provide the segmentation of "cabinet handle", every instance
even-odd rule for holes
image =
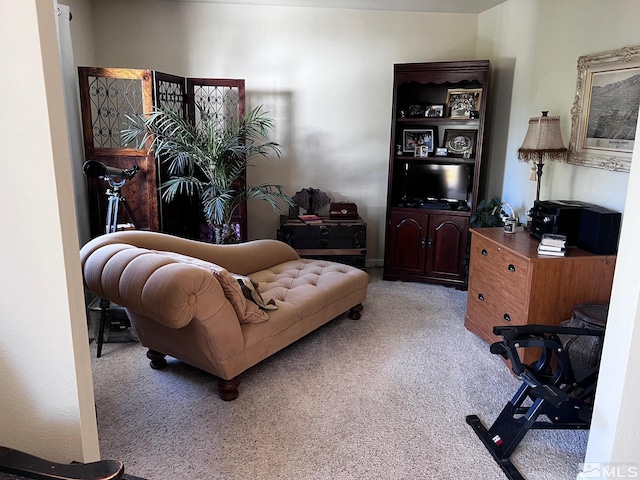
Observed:
[[[478,298],[480,301],[484,301],[484,297],[483,294],[479,293],[481,294],[478,294]]]
[[[512,272],[515,272],[516,271],[516,267],[512,264],[509,264],[508,266],[508,270]]]
[[[483,256],[487,256],[488,254],[487,250],[486,249],[482,249],[481,252],[481,253]]]
[[[509,314],[507,313],[506,312],[503,316],[504,320],[508,322],[512,321],[511,320],[511,318]]]

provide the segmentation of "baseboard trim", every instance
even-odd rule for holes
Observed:
[[[384,264],[384,260],[382,259],[366,259],[365,262],[365,268],[383,268]]]

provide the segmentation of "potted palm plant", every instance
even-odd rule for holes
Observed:
[[[135,143],[137,149],[148,148],[167,165],[168,180],[161,185],[161,195],[165,201],[170,202],[180,194],[198,197],[206,222],[213,230],[213,242],[218,243],[234,243],[238,241],[238,234],[232,222],[233,215],[244,201],[254,199],[266,201],[276,210],[282,210],[279,200],[292,206],[292,201],[283,186],[273,183],[249,185],[244,177],[246,167],[252,165],[252,160],[259,157],[268,158],[272,155],[280,158],[281,146],[267,139],[274,128],[274,122],[259,106],[223,128],[204,109],[200,110],[200,121],[194,125],[167,107],[159,107],[148,115],[128,116],[128,126],[120,133],[125,144]]]

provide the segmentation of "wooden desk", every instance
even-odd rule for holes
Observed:
[[[528,231],[508,234],[501,228],[471,229],[471,248],[467,310],[465,318],[465,327],[490,343],[501,340],[492,333],[493,326],[539,324],[557,324],[571,318],[573,308],[580,303],[609,303],[616,259],[616,255],[595,255],[575,247],[568,247],[566,257],[541,256],[537,254],[538,240],[531,238]],[[524,354],[523,363],[529,363],[536,360],[536,352],[531,351]]]

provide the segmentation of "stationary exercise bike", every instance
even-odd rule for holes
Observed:
[[[466,420],[510,480],[525,480],[510,458],[528,431],[532,429],[589,429],[590,425],[608,309],[608,305],[592,304],[581,304],[574,307],[573,318],[557,325],[495,326],[492,331],[503,339],[490,345],[491,353],[501,356],[510,363],[511,370],[523,383],[490,427],[486,427],[477,415],[468,415]],[[519,349],[536,348],[541,352],[538,360],[529,366],[521,362]]]

